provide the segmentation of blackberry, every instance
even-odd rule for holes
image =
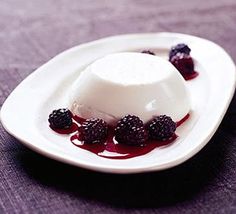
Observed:
[[[53,111],[49,116],[48,122],[49,122],[51,128],[64,129],[69,129],[72,124],[72,114],[69,109],[65,108],[60,108],[62,109],[53,110]]]
[[[176,55],[172,57],[170,61],[177,69],[182,75],[186,75],[190,74],[194,72],[194,63],[192,57],[184,53],[177,53]]]
[[[79,132],[80,140],[81,140],[85,143],[91,144],[98,143],[105,141],[108,134],[108,126],[106,122],[104,120],[96,118],[92,118],[84,121],[79,128]]]
[[[173,136],[176,129],[176,124],[171,118],[171,117],[165,115],[161,115],[156,117],[148,124],[147,128],[149,132],[149,135],[151,139],[160,140],[165,141],[163,140],[167,140]]]
[[[131,115],[126,115],[126,116],[119,120],[115,129],[115,138],[119,143],[131,145],[142,145],[147,140],[148,136],[147,131],[146,131],[143,123],[142,120],[139,119],[139,117]]]
[[[178,53],[184,53],[188,55],[190,54],[191,50],[186,44],[182,43],[178,44],[177,45],[172,47],[169,53],[169,60]]]
[[[156,54],[152,51],[148,50],[144,50],[140,53],[151,54],[149,55],[154,55]]]

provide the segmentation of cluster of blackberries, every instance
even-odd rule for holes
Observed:
[[[195,73],[194,68],[194,62],[191,56],[190,55],[191,49],[186,44],[182,43],[173,46],[169,52],[169,60],[176,68],[185,79],[188,79],[188,76],[193,75],[191,74]],[[140,53],[150,54],[151,55],[155,55],[155,53],[149,50],[144,50]]]
[[[149,139],[159,140],[163,141],[168,139],[172,137],[176,129],[176,123],[169,117],[165,115],[157,116],[149,123],[145,126],[143,122],[139,117],[132,115],[126,115],[118,121],[117,125],[114,131],[115,138],[119,143],[131,145],[142,145]],[[79,128],[80,139],[85,143],[93,144],[94,143],[100,143],[105,141],[108,135],[108,125],[104,120],[96,118],[92,118],[84,121]],[[48,120],[51,128],[64,129],[68,129],[72,124],[72,113],[67,109],[59,109],[53,111],[49,116]]]
[[[184,77],[187,75],[192,75],[190,74],[194,73],[194,63],[192,58],[190,55],[191,49],[185,44],[182,43],[172,47],[169,53],[169,60],[177,69],[183,76]]]
[[[164,141],[169,139],[173,136],[176,129],[176,124],[170,117],[165,115],[161,115],[156,117],[149,123],[145,126],[142,121],[137,116],[127,115],[121,119],[118,123],[116,128],[115,129],[115,135],[116,139],[119,143],[123,143],[133,145],[140,145],[144,144],[147,139],[150,139]]]
[[[104,120],[96,118],[91,118],[93,119],[88,119],[84,122],[83,122],[79,128],[79,132],[80,138],[84,143],[90,143],[88,144],[99,143],[104,142],[106,140],[108,133],[108,126],[106,122]]]
[[[115,129],[115,136],[116,140],[120,143],[132,145],[142,145],[148,138],[148,134],[144,126],[143,122],[139,117],[131,115],[126,115],[126,116],[119,120]]]
[[[69,109],[65,108],[61,108],[61,109],[54,110],[49,116],[48,122],[49,122],[51,128],[56,129],[69,129],[72,124],[72,114]]]

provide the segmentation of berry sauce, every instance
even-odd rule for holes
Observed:
[[[80,137],[78,132],[77,132],[70,137],[71,142],[76,146],[91,152],[101,157],[112,159],[125,159],[134,157],[146,154],[158,147],[168,145],[174,142],[178,137],[175,133],[170,139],[169,139],[165,141],[149,140],[143,145],[141,146],[132,146],[128,145],[120,144],[115,140],[114,133],[114,129],[113,127],[109,127],[107,140],[103,143],[91,144],[86,144],[81,141],[80,142]],[[188,113],[184,118],[177,122],[176,123],[177,127],[181,125],[188,119],[190,115]],[[77,116],[72,117],[76,122],[81,123],[85,120]]]
[[[116,159],[125,159],[134,157],[142,155],[148,153],[157,147],[167,145],[173,142],[173,141],[179,136],[175,135],[170,139],[166,141],[160,141],[148,140],[147,143],[141,146],[132,146],[123,144],[119,144],[115,139],[114,136],[114,132],[112,128],[110,128],[108,132],[108,137],[105,143],[91,144],[85,144],[79,140],[79,136],[78,132],[77,134],[71,136],[71,141],[74,145],[91,152],[96,154],[97,155],[105,158]]]
[[[78,130],[78,126],[74,121],[70,127],[66,129],[62,129],[54,128],[50,126],[50,128],[54,131],[59,134],[70,134],[76,132]]]
[[[191,80],[195,78],[199,75],[199,73],[195,71],[191,72],[193,73],[187,74],[182,74],[182,75],[186,81]]]
[[[176,126],[178,127],[184,123],[190,116],[189,112],[185,117],[180,120],[176,122]]]

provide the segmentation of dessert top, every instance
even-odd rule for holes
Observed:
[[[97,60],[91,64],[88,68],[87,72],[91,72],[96,75],[100,78],[106,81],[112,82],[116,84],[129,85],[138,85],[154,83],[163,80],[171,74],[175,68],[166,60],[159,57],[148,54],[139,53],[131,52],[124,52],[122,53],[118,53],[110,54],[102,58]]]

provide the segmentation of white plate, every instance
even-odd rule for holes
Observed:
[[[235,87],[235,66],[233,62],[226,52],[219,46],[207,40],[187,35],[172,33],[154,33],[152,34],[139,34],[115,36],[77,46],[60,54],[39,68],[22,82],[11,94],[5,102],[1,110],[1,120],[3,125],[8,132],[19,140],[25,145],[33,150],[56,160],[93,170],[114,173],[128,173],[143,172],[166,169],[177,165],[187,160],[203,148],[210,139],[218,127],[228,107],[234,93]],[[54,109],[67,106],[67,93],[72,83],[86,66],[93,61],[109,53],[116,52],[149,49],[154,50],[161,55],[166,56],[170,47],[182,42],[187,43],[192,50],[191,54],[195,61],[196,69],[201,74],[196,78],[187,82],[187,86],[190,92],[192,105],[191,116],[189,120],[176,130],[179,137],[174,144],[164,147],[158,148],[145,155],[129,159],[119,160],[106,159],[84,150],[76,147],[70,142],[68,137],[56,134],[49,129],[47,120],[50,112]]]

